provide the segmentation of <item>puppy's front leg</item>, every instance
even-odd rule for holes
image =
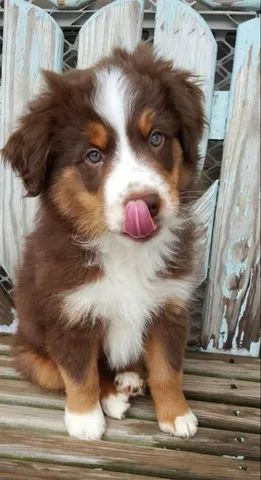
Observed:
[[[160,429],[165,432],[178,436],[187,438],[193,436],[197,430],[197,420],[195,416],[191,411],[184,397],[182,387],[184,349],[186,345],[188,328],[188,316],[186,310],[170,302],[164,309],[154,323],[148,336],[145,346],[145,359],[149,374],[148,380],[152,396],[155,404],[157,417]]]
[[[89,354],[80,356],[83,351],[81,344],[77,345],[77,341],[74,342],[72,336],[71,341],[72,348],[63,362],[58,363],[59,367],[65,386],[66,394],[65,417],[65,422],[69,435],[82,439],[89,440],[96,440],[100,439],[105,431],[106,424],[100,404],[100,385],[98,369],[98,351],[99,347],[97,339],[93,339],[92,345],[86,345],[86,350],[89,346]]]

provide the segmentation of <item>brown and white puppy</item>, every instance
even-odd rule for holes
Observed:
[[[3,151],[4,156],[21,177],[30,196],[40,196],[40,208],[35,230],[27,240],[22,266],[19,270],[16,286],[16,305],[20,321],[15,352],[17,368],[45,388],[66,390],[65,422],[70,435],[86,439],[99,439],[105,431],[104,411],[113,417],[121,418],[129,406],[129,395],[140,393],[143,388],[137,366],[144,361],[161,431],[185,437],[195,435],[197,420],[187,405],[182,392],[182,366],[188,326],[187,306],[195,284],[195,241],[189,200],[198,161],[198,146],[204,124],[200,90],[190,79],[190,74],[172,68],[171,63],[156,58],[149,47],[141,44],[132,55],[119,49],[91,69],[71,72],[64,75],[45,73],[48,89],[30,104],[28,113],[21,119],[19,127],[11,136]]]

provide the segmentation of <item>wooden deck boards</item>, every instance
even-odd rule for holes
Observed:
[[[129,411],[127,418],[121,421],[108,419],[108,428],[103,441],[89,443],[69,438],[66,434],[63,419],[64,398],[62,394],[51,394],[24,380],[14,371],[10,354],[10,337],[1,336],[0,344],[0,480],[77,479],[102,480],[152,480],[158,478],[173,479],[232,479],[259,478],[260,430],[260,417],[259,402],[260,386],[258,382],[260,375],[260,365],[259,360],[219,355],[188,353],[185,364],[185,391],[190,404],[199,419],[200,428],[196,438],[184,440],[169,436],[159,431],[155,419],[155,414],[151,398],[145,397],[136,399]]]

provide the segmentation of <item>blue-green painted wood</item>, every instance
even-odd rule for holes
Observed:
[[[249,11],[260,11],[260,1],[258,0],[200,0],[202,4],[206,5],[212,9],[223,10],[228,10]]]
[[[1,147],[5,143],[9,135],[14,128],[18,117],[23,112],[28,101],[40,91],[42,80],[41,69],[47,69],[61,71],[62,67],[63,47],[63,33],[52,17],[44,10],[22,0],[6,0],[4,16],[4,32],[2,62],[2,101],[1,124]],[[0,162],[0,262],[12,278],[19,258],[25,234],[29,231],[35,211],[36,202],[32,199],[24,199],[24,192],[21,182],[14,174],[9,167]]]
[[[205,111],[207,119],[210,123],[216,62],[217,47],[216,42],[209,27],[202,17],[193,9],[189,5],[185,4],[178,0],[157,0],[156,9],[156,19],[154,43],[159,53],[173,61],[174,67],[180,67],[191,71],[198,76],[197,82],[200,83],[205,99]],[[203,166],[207,148],[209,129],[206,127],[201,144],[201,151],[202,161],[200,167],[201,169]]]
[[[260,204],[259,199],[260,163],[260,22],[257,18],[240,25],[238,29],[228,111],[219,193],[213,237],[208,288],[205,309],[206,313],[203,328],[203,346],[209,350],[221,349],[258,357],[260,345]]]
[[[209,139],[214,140],[219,140],[224,139],[227,116],[229,93],[228,91],[214,91],[212,107],[212,111],[210,123]]]
[[[117,0],[99,10],[87,20],[81,29],[79,35],[78,68],[85,68],[90,66],[100,60],[102,56],[109,55],[114,47],[121,47],[131,51],[137,46],[141,39],[144,4],[143,0]]]

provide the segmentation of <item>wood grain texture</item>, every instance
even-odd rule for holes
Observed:
[[[199,232],[199,255],[198,259],[199,265],[199,270],[197,279],[198,285],[205,281],[207,277],[211,244],[212,235],[215,211],[217,198],[218,188],[218,181],[215,181],[209,188],[196,202],[193,206],[192,210],[197,219],[198,226]]]
[[[56,463],[28,461],[1,458],[0,480],[81,480],[130,480],[130,476],[129,473],[123,473],[112,471],[104,471],[98,468],[96,469],[83,468],[75,466],[74,467],[67,465],[66,466]],[[147,476],[131,474],[131,480],[157,480],[158,477]]]
[[[202,4],[203,4],[211,8],[219,10],[235,10],[242,11],[260,11],[260,1],[258,0],[200,0]]]
[[[14,128],[18,117],[23,112],[28,100],[38,93],[41,85],[41,68],[53,70],[61,70],[62,64],[63,36],[62,32],[54,20],[43,10],[34,6],[30,3],[22,0],[7,0],[5,5],[3,53],[2,58],[2,99],[1,122],[1,133],[0,148],[4,145],[9,135]],[[12,278],[14,274],[15,268],[19,260],[25,234],[27,234],[31,227],[36,208],[36,201],[32,199],[25,199],[22,184],[9,167],[0,162],[0,262]]]
[[[120,421],[107,418],[107,429],[103,440],[121,443],[129,442],[127,444],[172,449],[180,449],[184,451],[218,455],[242,456],[248,459],[258,459],[260,451],[260,438],[258,434],[245,433],[243,437],[241,432],[218,430],[218,431],[208,428],[200,428],[196,437],[192,439],[183,439],[167,435],[159,431],[157,423],[149,421],[132,419],[130,418]],[[27,429],[45,432],[66,434],[66,428],[64,422],[64,412],[60,410],[38,408],[23,406],[0,404],[0,428],[8,428]]]
[[[0,352],[1,356],[3,354],[9,355],[10,353],[10,348],[12,341],[13,338],[12,335],[0,335]]]
[[[227,117],[228,102],[229,96],[229,91],[214,91],[213,98],[211,118],[210,122],[209,139],[212,140],[219,140],[224,139]]]
[[[141,34],[143,13],[143,0],[117,0],[111,4],[97,11],[83,26],[80,31],[79,36],[78,63],[78,68],[86,68],[94,64],[104,56],[110,54],[114,47],[121,47],[131,51],[137,45],[141,38]]]
[[[259,462],[225,458],[216,456],[177,451],[165,449],[121,444],[108,442],[84,442],[60,435],[55,434],[49,435],[33,432],[3,429],[0,439],[0,455],[6,458],[29,459],[33,461],[41,461],[54,462],[60,464],[76,465],[112,471],[126,472],[130,474],[143,474],[164,477],[171,479],[216,480],[227,480],[246,479],[246,469],[248,478],[259,479]]]
[[[260,342],[260,248],[259,244],[260,224],[259,186],[260,170],[260,145],[259,130],[260,122],[259,93],[260,79],[259,74],[260,26],[259,19],[254,19],[240,25],[238,29],[231,89],[228,112],[227,130],[225,140],[213,241],[202,338],[202,345],[209,350],[221,349],[258,357]]]
[[[216,42],[208,25],[198,13],[188,5],[177,0],[157,0],[156,7],[155,32],[154,43],[159,53],[173,61],[174,66],[189,70],[198,76],[198,82],[200,83],[205,99],[205,112],[207,120],[210,121],[213,95],[217,48]],[[206,127],[201,144],[201,153],[202,159],[200,169],[203,167],[207,148],[208,136],[209,129]]]

